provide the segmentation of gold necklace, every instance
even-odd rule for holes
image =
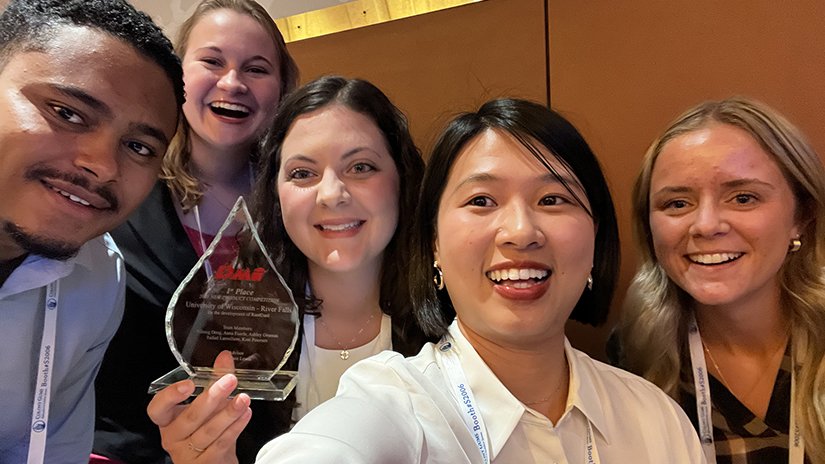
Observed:
[[[729,383],[726,380],[721,370],[715,360],[709,349],[702,338],[702,344],[716,371],[719,375],[722,382],[725,387],[730,391]]]
[[[569,371],[569,367],[565,372],[565,374],[557,389],[550,395],[540,400],[532,402],[526,402],[523,404],[528,405],[535,405],[543,403],[554,397],[568,381]]]
[[[723,384],[732,394],[733,392],[730,386],[708,347],[702,338],[702,344],[717,373],[718,373]],[[745,399],[750,396],[762,380],[765,374],[759,376],[749,392],[742,398]],[[783,347],[787,350],[788,339],[786,338],[784,343],[780,347],[774,354],[771,359],[771,366],[777,353],[784,353]]]
[[[339,355],[343,361],[349,359],[349,348],[345,347],[337,338],[334,334],[325,323],[323,317],[321,317],[320,321],[325,330],[334,340],[341,350]],[[369,324],[376,314],[374,312],[368,319],[364,325],[357,333],[352,339],[349,343],[350,347]]]

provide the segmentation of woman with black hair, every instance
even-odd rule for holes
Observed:
[[[487,102],[478,112],[462,115],[450,124],[436,146],[426,170],[417,211],[416,245],[412,261],[412,294],[416,314],[423,328],[431,335],[443,337],[438,344],[428,344],[412,359],[386,352],[355,365],[342,378],[337,396],[312,411],[289,433],[267,444],[258,457],[258,462],[414,463],[433,462],[465,463],[516,462],[702,463],[704,459],[698,439],[681,408],[654,386],[640,378],[595,361],[569,345],[563,331],[568,317],[594,325],[604,322],[617,277],[619,241],[611,196],[596,158],[575,128],[555,112],[535,103],[506,99]]]
[[[311,82],[285,98],[264,144],[263,155],[252,199],[252,211],[261,238],[296,299],[302,316],[302,339],[284,369],[299,371],[299,381],[294,393],[283,403],[272,403],[273,407],[288,410],[295,421],[319,404],[334,396],[342,373],[354,363],[388,349],[412,356],[427,341],[412,316],[407,273],[413,212],[425,165],[408,131],[406,118],[377,87],[363,80],[329,76]],[[250,419],[249,396],[238,394],[221,413],[238,381],[232,375],[223,378],[187,407],[175,406],[193,393],[192,381],[182,381],[157,394],[149,406],[149,416],[159,425],[164,447],[176,462],[235,462],[235,439]],[[272,435],[286,432],[287,424],[262,424]],[[227,367],[233,362],[226,350],[215,364]]]

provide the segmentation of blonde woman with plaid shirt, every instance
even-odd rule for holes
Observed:
[[[658,385],[681,404],[699,432],[709,463],[825,463],[825,363],[825,287],[822,270],[825,263],[825,171],[818,157],[797,128],[773,110],[760,103],[742,98],[731,98],[724,101],[703,103],[682,115],[649,147],[633,192],[634,232],[643,262],[631,286],[617,340],[613,339],[611,358]]]

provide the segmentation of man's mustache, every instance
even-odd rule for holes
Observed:
[[[119,208],[119,202],[116,196],[112,190],[104,186],[93,186],[88,178],[77,174],[63,172],[53,168],[44,166],[42,167],[34,167],[26,171],[25,178],[32,181],[43,181],[46,179],[55,179],[74,184],[86,190],[99,196],[108,202],[109,206],[103,209],[105,211],[117,212]]]

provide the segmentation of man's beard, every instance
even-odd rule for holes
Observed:
[[[15,224],[9,221],[3,221],[3,231],[20,247],[26,252],[33,255],[41,256],[48,259],[59,260],[63,261],[72,258],[78,253],[80,246],[58,240],[41,237],[28,233]]]

